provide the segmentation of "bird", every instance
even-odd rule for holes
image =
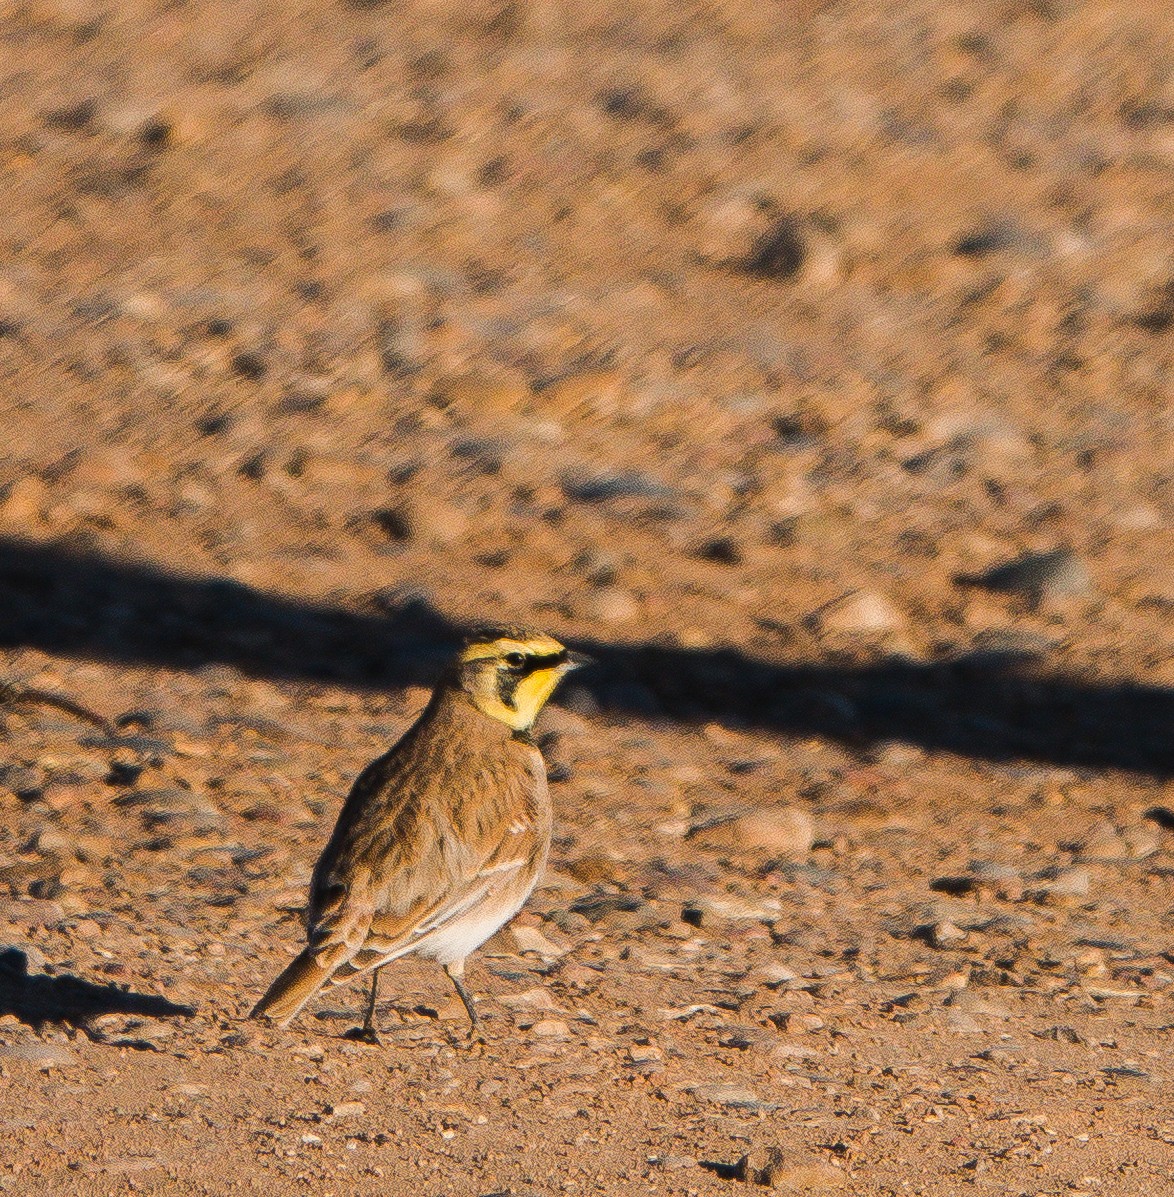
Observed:
[[[592,661],[545,633],[500,627],[471,635],[442,673],[422,714],[390,750],[369,764],[356,779],[312,875],[306,914],[307,945],[273,982],[250,1014],[285,1027],[322,988],[371,973],[370,991],[363,1024],[348,1036],[378,1044],[374,1021],[379,973],[386,964],[412,953],[442,965],[468,1013],[471,1035],[480,1025],[474,999],[464,980],[465,959],[519,911],[541,875],[549,849],[552,817],[544,759],[530,732],[537,716],[566,673]]]

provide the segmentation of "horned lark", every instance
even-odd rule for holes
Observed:
[[[308,945],[279,976],[251,1013],[286,1025],[322,987],[371,972],[371,987],[364,1025],[354,1033],[372,1043],[378,973],[385,964],[413,952],[442,964],[476,1028],[475,1003],[463,980],[465,958],[518,912],[540,876],[551,839],[551,813],[543,756],[527,733],[564,674],[588,661],[547,635],[508,630],[474,636],[445,671],[419,720],[388,753],[371,763],[356,780],[312,877],[307,914]]]

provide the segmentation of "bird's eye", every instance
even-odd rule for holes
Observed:
[[[513,668],[521,668],[525,663],[525,658],[522,653],[514,651],[505,654],[504,659],[507,665]]]

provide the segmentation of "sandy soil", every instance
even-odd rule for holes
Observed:
[[[552,1194],[556,1193],[1159,1194],[1174,1186],[1174,738],[1174,485],[1171,19],[1160,3],[669,3],[135,3],[21,0],[0,10],[0,680],[0,1191],[21,1194]],[[296,946],[308,874],[352,777],[406,727],[463,627],[490,620],[541,625],[601,659],[542,720],[558,816],[551,869],[522,916],[471,964],[488,1040],[472,1047],[442,974],[407,963],[384,977],[380,1048],[345,1040],[364,995],[337,989],[283,1033],[242,1017]],[[118,720],[113,731],[31,699],[32,687]]]

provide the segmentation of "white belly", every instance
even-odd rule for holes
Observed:
[[[469,911],[451,920],[430,932],[416,951],[421,956],[435,960],[444,965],[463,960],[512,918],[522,906],[527,895],[523,894],[518,900],[510,903],[479,904]]]

